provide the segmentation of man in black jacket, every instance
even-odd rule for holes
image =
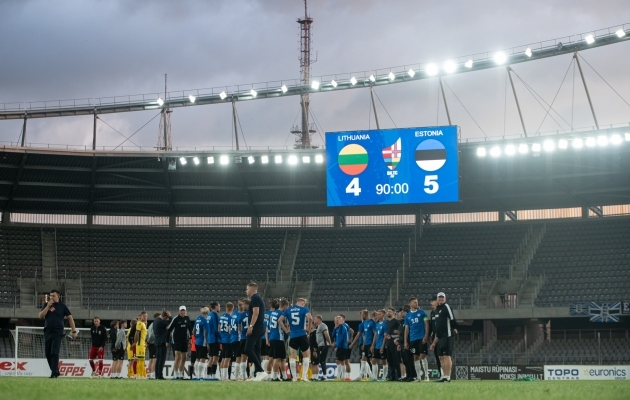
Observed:
[[[154,342],[156,349],[156,360],[155,379],[164,380],[163,371],[166,358],[166,348],[168,345],[168,328],[170,321],[170,312],[164,310],[158,318],[153,322],[153,332],[155,336],[155,340]]]
[[[107,341],[107,332],[104,326],[101,325],[100,317],[93,317],[93,324],[90,330],[91,338],[91,346],[89,350],[89,363],[92,369],[91,378],[99,377],[98,378],[102,377],[104,352]],[[95,360],[98,360],[98,367],[95,363]]]
[[[430,314],[429,334],[430,338],[430,343],[432,343],[435,338],[435,321],[437,316],[436,312],[437,306],[437,296],[432,296],[430,303],[432,310]],[[438,374],[439,374],[438,378],[442,377],[440,358],[439,358],[437,349],[433,349],[436,361]]]
[[[188,316],[186,315],[187,311],[185,306],[180,306],[179,313],[170,323],[168,329],[172,337],[175,354],[174,369],[174,379],[184,379],[184,367],[189,347],[189,340],[192,333],[192,324]]]
[[[437,350],[442,368],[442,378],[435,382],[450,382],[450,374],[452,366],[452,361],[451,357],[453,352],[454,334],[458,333],[457,328],[457,324],[452,310],[446,302],[445,295],[442,291],[437,295],[438,301],[438,305],[436,309],[436,335],[430,350]]]

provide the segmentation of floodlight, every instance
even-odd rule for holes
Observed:
[[[224,165],[228,164],[229,160],[228,156],[227,155],[224,155],[220,156],[220,164]]]
[[[182,165],[186,165],[187,163],[187,161],[185,157],[180,157],[180,162]]]
[[[610,139],[610,142],[615,145],[620,145],[623,141],[622,137],[621,136],[617,134],[613,134]]]
[[[581,149],[583,147],[584,143],[583,144],[583,139],[579,138],[575,138],[577,139],[573,139],[572,144],[573,148],[577,149]]]
[[[532,145],[532,152],[539,152],[541,151],[541,147],[540,143],[535,143],[533,144]]]
[[[390,81],[394,81],[395,79],[395,75],[394,73],[390,71],[388,75],[388,76],[390,80]]]
[[[215,162],[214,156],[208,156],[207,159],[207,163],[210,164],[214,164]]]
[[[357,83],[357,80],[353,75],[350,80],[351,84],[354,85]]]
[[[590,45],[590,44],[594,43],[595,39],[594,39],[593,35],[589,35],[585,37],[585,39],[586,43]]]
[[[282,162],[282,156],[280,155],[276,155],[274,158],[276,164],[281,164]]]
[[[369,79],[371,82],[375,82],[376,79],[375,79],[374,75],[370,75],[369,78]]]
[[[305,164],[309,164],[311,161],[310,156],[303,156],[302,158],[302,162]]]
[[[464,64],[466,68],[472,68],[473,64],[473,60],[471,59],[469,59],[469,60],[464,63],[466,64]]]
[[[481,157],[485,157],[486,155],[486,151],[485,147],[481,147],[477,148],[477,156]]]
[[[630,141],[630,133],[625,133],[625,139],[626,141]]]
[[[528,47],[525,51],[525,55],[528,57],[531,57],[532,55],[532,50]]]
[[[563,149],[567,149],[568,145],[568,144],[567,140],[563,139],[560,139],[558,143],[558,148]]]
[[[288,164],[293,165],[297,164],[298,158],[297,160],[297,156],[293,155],[290,155],[288,158]]]
[[[618,37],[621,38],[625,36],[626,34],[624,30],[622,29],[620,29],[615,32]]]
[[[516,148],[515,146],[510,144],[511,145],[507,145],[505,149],[505,154],[511,156],[515,154],[516,152]]]
[[[269,157],[267,155],[263,155],[261,158],[261,163],[263,164],[267,164],[269,161]]]
[[[429,76],[433,76],[437,74],[438,72],[438,67],[436,64],[432,63],[430,64],[428,64],[425,70],[426,72]]]
[[[282,93],[286,93],[288,90],[287,86],[286,85],[282,85],[281,87]]]
[[[601,135],[600,137],[599,135],[597,141],[598,145],[603,147],[607,145],[608,145],[609,140],[607,136]]]
[[[494,157],[497,157],[501,155],[501,151],[500,147],[496,146],[490,150],[490,155]]]
[[[409,69],[409,71],[407,72],[409,76],[413,78],[415,75],[416,74],[414,70],[413,69]]]
[[[596,144],[596,139],[592,137],[588,137],[586,140],[586,146],[590,147],[594,147]]]
[[[493,58],[496,63],[498,64],[502,64],[506,62],[507,58],[507,56],[502,52],[499,52],[495,53]]]
[[[521,154],[527,154],[529,150],[529,148],[527,144],[520,144],[518,147],[518,152]]]
[[[315,162],[318,163],[322,163],[323,161],[324,160],[322,155],[321,154],[317,154],[315,157]]]
[[[334,79],[331,81],[331,85],[335,88],[337,87],[337,83]]]
[[[224,100],[227,96],[228,95],[224,92],[226,91],[222,91],[219,95],[219,98],[220,96],[221,100]]]
[[[163,106],[164,102],[164,100],[160,98],[159,99],[158,97],[157,102],[159,106]]]
[[[555,147],[555,145],[554,141],[550,140],[545,140],[543,144],[543,147],[545,151],[550,152],[554,151]]]
[[[255,158],[252,156],[248,156],[248,160],[249,164],[253,164],[255,162]]]
[[[257,92],[253,89],[252,90],[251,88],[250,93],[252,97],[256,97],[257,96]]]
[[[453,60],[449,60],[445,62],[443,66],[444,71],[448,74],[453,73],[457,70],[457,65]]]
[[[312,89],[317,90],[319,89],[320,83],[319,81],[314,80],[313,82],[312,80],[311,87]]]
[[[189,95],[188,97],[191,103],[194,103],[196,99],[197,98],[193,95]]]
[[[199,165],[200,161],[198,157],[194,157],[193,160],[193,161],[195,165]]]

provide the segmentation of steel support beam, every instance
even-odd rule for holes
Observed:
[[[523,131],[524,136],[527,137],[527,134],[522,113],[517,95],[513,81],[512,74],[512,70],[510,66],[506,67],[511,86],[516,104],[518,110],[519,116]]]
[[[21,143],[21,147],[25,147],[26,130],[27,126],[27,118],[26,113],[24,116],[22,134]]]
[[[370,90],[371,100],[373,108],[377,129],[380,129],[380,125],[379,123],[377,111],[374,96],[373,88],[371,85]]]
[[[96,111],[94,112],[93,129],[93,139],[92,150],[96,150],[96,139],[97,125],[97,121],[98,117]]]
[[[235,102],[233,99],[232,104],[233,121],[234,129],[235,140],[236,146],[236,150],[240,150],[239,143],[238,133],[237,116]]]
[[[450,125],[452,125],[451,118],[444,90],[443,86],[442,77],[439,77],[439,82],[442,96],[446,112],[449,126]]]
[[[575,51],[573,57],[577,63],[580,74],[585,90],[586,94],[592,114],[595,124],[598,130],[600,129],[599,126],[594,109],[591,99],[589,91],[585,79],[581,65],[578,53],[579,52]]]

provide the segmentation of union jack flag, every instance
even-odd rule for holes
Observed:
[[[389,147],[382,149],[382,155],[386,165],[391,170],[386,173],[391,177],[397,174],[397,171],[394,171],[401,159],[402,153],[402,147],[401,138],[398,138],[396,142]]]
[[[590,320],[592,322],[600,322],[604,323],[609,322],[619,322],[619,316],[621,312],[621,302],[609,303],[591,302],[589,306]]]

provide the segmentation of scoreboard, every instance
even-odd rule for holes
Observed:
[[[435,127],[409,128],[326,133],[327,179],[327,206],[347,206],[453,202],[459,201],[459,189],[458,142],[459,126],[437,126]]]

